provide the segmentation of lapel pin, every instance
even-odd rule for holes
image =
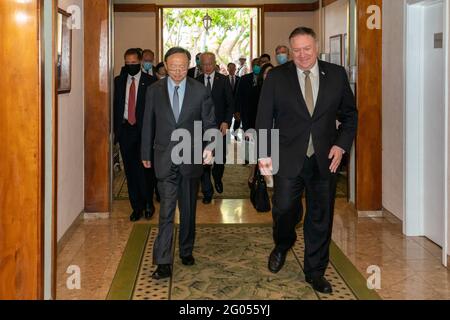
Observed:
[[[325,72],[323,71],[321,71],[322,75],[325,75]]]

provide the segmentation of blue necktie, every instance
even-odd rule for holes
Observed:
[[[178,122],[179,117],[180,113],[179,98],[178,89],[179,91],[179,86],[175,86],[175,88],[173,98],[173,110],[176,122]]]

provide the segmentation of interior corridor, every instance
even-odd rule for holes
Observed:
[[[377,291],[382,299],[450,299],[450,271],[441,265],[441,249],[436,245],[424,237],[405,237],[402,233],[402,222],[386,211],[382,218],[372,218],[358,219],[352,206],[343,199],[337,199],[336,206],[333,240],[357,268],[361,274],[368,278],[367,267],[375,265],[381,268],[381,289]],[[133,225],[129,220],[130,207],[128,200],[114,201],[111,219],[80,220],[70,232],[58,256],[58,274],[57,299],[97,299],[102,300],[106,298]],[[197,224],[271,224],[271,213],[257,213],[249,200],[214,200],[212,205],[206,206],[199,201],[197,220]],[[81,270],[81,290],[67,290],[66,281],[70,275],[65,272],[70,265],[78,265]],[[150,222],[142,221],[137,223],[157,223],[156,215]]]

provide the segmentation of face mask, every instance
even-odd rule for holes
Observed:
[[[131,76],[135,76],[141,69],[141,65],[139,64],[126,64],[126,69],[129,75]]]
[[[145,71],[147,72],[151,70],[153,65],[152,66],[152,62],[144,62],[143,66]]]
[[[261,71],[261,67],[257,65],[256,64],[253,68],[253,72],[255,75],[259,75],[260,71]]]
[[[285,64],[288,60],[287,54],[278,54],[276,57],[279,64],[282,65],[280,64]]]

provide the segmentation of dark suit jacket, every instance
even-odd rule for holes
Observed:
[[[126,90],[127,80],[128,74],[122,71],[121,74],[115,78],[114,83],[113,113],[113,121],[114,143],[118,142],[121,132],[123,117],[125,108]],[[140,131],[142,128],[142,122],[145,106],[145,97],[147,89],[151,84],[157,81],[157,78],[143,73],[142,72],[139,84],[136,89],[138,90],[136,104],[136,116],[137,124]]]
[[[148,88],[146,96],[146,102],[143,125],[141,150],[143,160],[152,161],[157,179],[164,179],[169,175],[172,164],[172,160],[171,156],[172,150],[178,143],[177,141],[171,141],[172,132],[177,129],[186,129],[191,135],[191,163],[194,163],[194,151],[203,152],[203,141],[202,137],[194,137],[194,121],[202,121],[202,128],[203,132],[211,128],[215,128],[216,124],[214,116],[214,105],[208,90],[196,80],[186,77],[186,88],[180,115],[177,123],[175,119],[169,97],[168,84],[168,78],[162,79]],[[183,176],[190,177],[200,177],[203,172],[203,165],[201,164],[180,164],[180,172]],[[198,158],[202,159],[202,154],[197,154]]]
[[[216,72],[214,78],[212,85],[212,98],[214,103],[216,123],[219,127],[223,122],[228,123],[229,128],[231,125],[232,119],[234,112],[235,105],[231,86],[228,77]],[[204,86],[205,80],[205,75],[203,74],[196,79]]]
[[[241,77],[237,76],[235,76],[235,84],[234,89],[232,86],[233,96],[235,99],[236,97],[237,90],[239,86],[239,84]],[[226,76],[226,77],[229,82],[231,87],[230,77],[228,76]]]
[[[188,77],[195,78],[195,71],[196,67],[192,67],[194,68],[190,68],[188,71]]]
[[[237,94],[241,77],[237,76],[235,76],[235,84],[234,89],[232,86],[234,102],[233,110],[233,114],[235,114],[236,113],[238,109],[237,104]],[[231,85],[230,79],[228,75],[227,78]]]
[[[319,91],[314,113],[312,118],[309,113],[301,91],[295,64],[290,62],[271,70],[263,84],[257,116],[256,129],[271,129],[275,118],[275,128],[279,130],[279,155],[280,159],[278,175],[289,178],[298,176],[302,170],[308,146],[310,134],[312,135],[315,153],[321,175],[327,178],[330,174],[329,168],[331,161],[327,158],[333,145],[339,146],[348,153],[352,146],[356,134],[358,117],[353,93],[350,87],[346,72],[343,67],[325,62],[319,61],[320,82]],[[342,124],[336,129],[336,119]],[[270,140],[269,142],[269,155],[270,153]]]
[[[256,117],[260,95],[260,88],[255,84],[254,77],[254,73],[250,73],[240,78],[239,85],[236,94],[236,112],[240,112],[243,127],[244,131],[255,128]]]

